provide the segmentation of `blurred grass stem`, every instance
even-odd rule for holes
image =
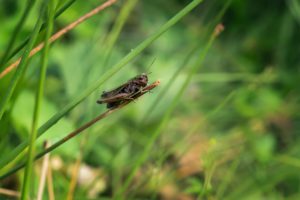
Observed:
[[[50,37],[49,42],[51,43],[55,41],[86,20],[93,16],[97,14],[101,11],[115,3],[118,0],[109,0],[94,9],[81,17],[67,26],[60,30],[52,36]],[[18,67],[22,59],[23,58],[19,58],[19,59],[6,68],[0,75],[0,79],[7,75],[10,72],[14,69]],[[29,55],[29,57],[31,57],[44,48],[45,42],[42,42],[33,49],[32,50]]]
[[[13,51],[8,57],[6,61],[6,62],[10,60],[13,57],[20,51],[24,48],[29,41],[29,39],[26,39],[25,41],[21,43],[18,47],[16,47]],[[76,0],[69,0],[68,2],[64,4],[61,8],[59,8],[55,15],[55,18],[59,17],[62,13],[72,5]],[[45,23],[43,23],[42,28],[41,26],[40,32],[45,29]]]
[[[29,189],[30,185],[33,187],[31,183],[32,177],[33,165],[35,153],[35,144],[37,133],[39,116],[41,108],[42,99],[43,99],[44,84],[46,76],[46,72],[48,60],[49,48],[49,39],[51,35],[53,28],[54,17],[56,0],[44,0],[41,10],[40,16],[38,20],[41,26],[42,18],[46,10],[47,4],[50,6],[48,11],[46,32],[44,41],[45,47],[43,50],[41,58],[41,66],[38,85],[35,102],[33,117],[31,132],[30,137],[29,147],[26,166],[24,174],[23,186],[22,188],[21,199],[27,199],[29,195]]]
[[[18,68],[15,72],[11,80],[8,88],[3,99],[2,100],[0,104],[0,120],[1,120],[4,113],[7,108],[9,101],[19,81],[21,76],[23,75],[25,68],[28,63],[29,59],[29,53],[37,39],[39,31],[41,27],[42,23],[42,14],[41,14],[37,21],[34,28],[28,44],[27,44],[26,48],[23,53],[22,58],[20,61],[20,64]],[[41,13],[46,8],[43,8],[47,6],[46,5],[42,5]]]
[[[137,0],[127,0],[124,4],[112,29],[107,39],[107,44],[106,49],[104,55],[104,63],[103,61],[104,70],[104,72],[107,67],[107,65],[109,61],[112,51],[117,40],[123,27],[136,4],[137,2]]]
[[[4,52],[4,54],[1,59],[0,64],[0,68],[1,70],[4,64],[5,64],[8,59],[10,53],[14,45],[19,33],[20,33],[22,28],[25,23],[28,16],[31,10],[35,3],[35,0],[28,0],[26,4],[25,10],[24,11],[21,17],[19,22],[17,24],[10,38],[10,40],[6,49]]]
[[[37,200],[42,200],[43,198],[43,193],[44,189],[47,176],[49,166],[50,154],[46,154],[43,159],[43,162],[41,172],[40,178],[38,191]],[[47,140],[45,143],[45,148],[48,148],[49,144],[49,143]]]

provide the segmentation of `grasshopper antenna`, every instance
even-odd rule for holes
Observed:
[[[150,69],[151,67],[154,63],[156,59],[156,57],[155,57],[147,68],[146,73],[146,74],[150,75],[148,74],[151,74]]]

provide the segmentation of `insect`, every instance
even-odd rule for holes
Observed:
[[[124,84],[118,87],[117,88],[107,92],[104,91],[101,96],[101,98],[96,102],[100,104],[107,103],[107,108],[114,108],[127,101],[134,100],[136,95],[142,91],[144,87],[146,87],[148,83],[148,77],[146,73],[143,73],[131,79]]]

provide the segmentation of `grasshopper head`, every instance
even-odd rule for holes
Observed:
[[[145,87],[148,83],[148,77],[146,73],[142,73],[142,74],[137,76],[135,79],[138,84],[139,85],[143,87]]]

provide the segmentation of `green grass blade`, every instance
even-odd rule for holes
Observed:
[[[160,102],[162,98],[166,95],[167,92],[182,70],[186,67],[188,63],[194,55],[198,49],[200,47],[196,46],[194,47],[193,47],[184,59],[178,68],[173,74],[172,76],[163,88],[159,93],[153,102],[149,107],[145,113],[141,121],[141,124],[144,124],[145,122],[151,115],[157,106]]]
[[[68,9],[71,5],[77,1],[78,0],[69,0],[69,1],[59,8],[57,12],[55,14],[54,18],[56,18],[60,16],[64,11]]]
[[[59,17],[62,13],[66,10],[74,3],[75,3],[76,0],[71,0],[66,3],[60,8],[58,10],[55,15],[55,18]],[[8,60],[15,56],[20,50],[24,48],[29,41],[29,37],[28,39],[24,40],[19,46],[14,49],[12,53],[8,56]],[[41,26],[40,32],[45,29],[45,23]]]
[[[287,3],[291,13],[300,25],[300,2],[296,0],[288,0]]]
[[[26,21],[27,18],[33,6],[34,6],[35,0],[28,0],[26,4],[25,10],[24,11],[21,17],[19,22],[17,24],[10,38],[10,40],[6,49],[3,56],[2,57],[0,63],[0,70],[2,69],[8,58],[8,56],[10,53],[21,30]]]
[[[120,198],[128,187],[133,179],[137,171],[146,160],[150,153],[154,143],[161,133],[162,131],[166,126],[170,118],[172,113],[176,106],[180,98],[183,94],[192,79],[193,75],[194,75],[201,65],[204,59],[216,36],[217,35],[213,32],[203,51],[195,63],[190,70],[189,73],[182,86],[171,103],[161,121],[161,122],[150,138],[144,150],[138,159],[135,163],[132,171],[126,180],[122,187],[117,194],[117,198]]]
[[[178,68],[164,87],[161,91],[157,96],[153,103],[149,107],[145,113],[146,113],[143,117],[141,121],[141,124],[144,124],[147,118],[149,118],[161,100],[165,95],[172,84],[176,79],[182,70],[183,70],[194,55],[195,54],[196,54],[199,49],[198,45],[197,45],[193,47],[192,47],[190,51],[185,58],[184,58],[182,63]],[[232,1],[233,0],[227,0],[226,2],[220,11],[209,24],[207,29],[209,30],[205,33],[206,37],[209,37],[209,33],[211,33],[215,27],[220,21],[221,19],[224,15]]]
[[[28,64],[30,51],[33,47],[36,41],[42,24],[42,20],[40,16],[35,26],[28,44],[27,45],[26,49],[25,49],[20,63],[19,66],[15,72],[7,90],[6,94],[2,100],[0,104],[0,121],[4,113],[8,103],[13,93],[16,86],[20,79],[20,78],[24,72],[26,64],[27,65]]]
[[[230,181],[231,179],[232,181],[232,177],[235,176],[235,173],[234,173],[238,167],[239,163],[240,163],[240,159],[235,159],[237,160],[233,161],[228,170],[224,176],[223,180],[221,181],[220,185],[217,189],[216,193],[216,197],[219,199],[222,199],[227,188],[228,188]]]
[[[38,137],[42,135],[46,131],[56,123],[67,113],[71,110],[81,102],[89,95],[94,91],[113,75],[119,71],[128,63],[136,57],[146,48],[162,35],[165,32],[175,24],[182,18],[186,15],[200,3],[203,1],[201,0],[195,0],[189,4],[168,21],[159,29],[152,35],[141,43],[121,60],[116,64],[109,70],[99,79],[95,83],[85,90],[82,94],[77,96],[74,100],[67,105],[59,112],[52,117],[44,124],[39,128],[38,133]],[[4,156],[3,157],[0,162],[0,169],[12,160],[22,151],[26,148],[28,144],[28,140],[26,140],[12,151],[11,154]]]
[[[35,105],[34,110],[32,126],[30,137],[29,147],[26,166],[24,174],[23,186],[22,188],[21,199],[27,199],[28,196],[29,190],[30,183],[32,179],[32,172],[35,153],[35,144],[37,133],[37,129],[41,103],[43,95],[43,91],[46,74],[47,65],[48,59],[49,43],[49,39],[51,35],[53,29],[53,25],[55,9],[55,0],[50,0],[49,7],[49,16],[47,17],[46,28],[46,32],[44,42],[45,45],[42,51],[41,62],[41,66],[39,79],[38,88],[36,95]],[[40,18],[42,18],[48,2],[48,0],[44,0],[43,4],[41,9]]]
[[[137,0],[127,0],[124,4],[124,5],[121,11],[120,10],[120,14],[117,19],[108,38],[107,39],[107,45],[104,58],[103,66],[105,71],[107,65],[111,55],[112,50],[118,38],[121,31],[131,12],[137,2]]]
[[[247,73],[205,73],[197,75],[193,78],[194,83],[195,82],[213,82],[218,83],[239,81],[244,82],[252,82],[267,83],[271,83],[277,80],[278,79],[275,74],[270,74],[270,73],[266,71],[267,72],[262,72],[261,74]]]

